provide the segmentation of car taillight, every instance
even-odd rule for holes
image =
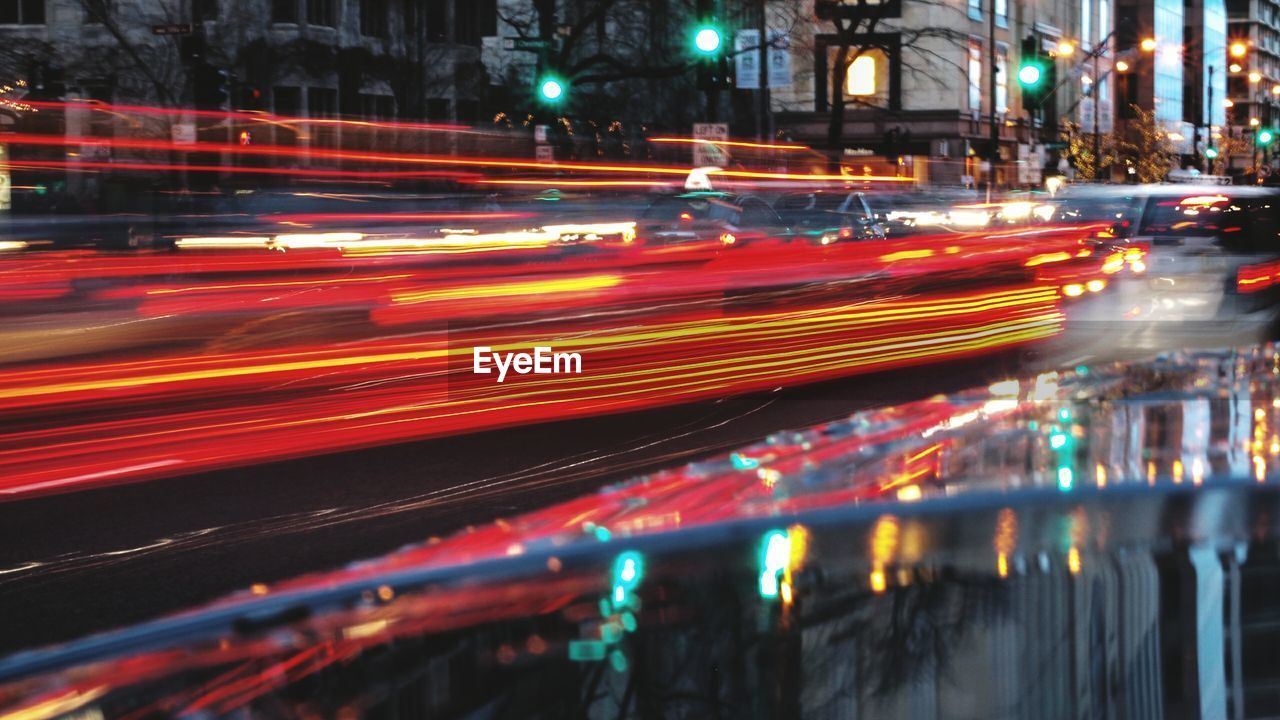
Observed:
[[[1272,262],[1243,266],[1238,269],[1236,287],[1238,293],[1251,293],[1261,291],[1276,284],[1280,279],[1280,262],[1274,261]]]

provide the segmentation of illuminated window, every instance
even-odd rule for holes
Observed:
[[[1008,0],[994,0],[995,12],[997,25],[1001,27],[1007,27],[1008,17]]]
[[[876,94],[876,62],[873,56],[864,54],[854,59],[848,70],[846,78],[846,93],[855,96],[867,96]]]
[[[1092,22],[1092,6],[1090,0],[1081,0],[1080,5],[1080,17],[1081,37],[1082,45],[1092,46],[1091,24]]]
[[[968,12],[970,19],[977,20],[983,20],[982,0],[968,0]]]
[[[981,110],[982,104],[982,91],[981,87],[982,69],[982,43],[975,39],[970,39],[968,49],[968,89],[969,109],[974,110]]]

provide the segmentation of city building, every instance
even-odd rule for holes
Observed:
[[[1221,0],[1119,0],[1116,40],[1118,58],[1123,58],[1130,69],[1120,77],[1118,115],[1122,129],[1138,117],[1137,109],[1153,111],[1155,120],[1167,135],[1184,166],[1201,166],[1209,140],[1215,132],[1220,136],[1226,121],[1225,98],[1229,95],[1238,96],[1236,81],[1247,79],[1248,71],[1235,70],[1227,62],[1227,34],[1226,9]],[[1215,145],[1221,145],[1221,137],[1215,139]]]
[[[816,21],[796,29],[793,61],[797,83],[773,95],[779,124],[792,138],[837,150],[854,166],[883,170],[893,169],[931,183],[983,183],[992,178],[1000,185],[1038,185],[1046,169],[1056,173],[1059,157],[1045,146],[1058,143],[1061,121],[1079,119],[1091,128],[1095,113],[1086,95],[1095,73],[1102,71],[1103,100],[1097,112],[1105,132],[1110,116],[1110,60],[1103,51],[1095,58],[1091,51],[1110,34],[1109,0],[1082,0],[1027,4],[1018,0],[870,3],[865,0],[820,1],[815,9]],[[1052,59],[1043,82],[1055,84],[1042,102],[1026,102],[1016,76],[1025,43]],[[840,47],[850,48],[855,58],[841,77],[838,60]],[[992,174],[989,163],[993,123],[996,131],[998,157]]]
[[[1270,0],[1227,0],[1226,7],[1229,24],[1229,55],[1227,59],[1229,116],[1230,131],[1248,140],[1248,156],[1253,156],[1252,137],[1259,128],[1275,128],[1280,126],[1280,5]],[[1244,162],[1251,165],[1251,160],[1246,156]]]
[[[145,156],[145,151],[128,151],[96,139],[120,136],[173,139],[174,143],[233,139],[206,116],[154,113],[145,122],[79,107],[39,106],[40,102],[67,100],[178,109],[267,111],[290,118],[421,119],[476,121],[488,86],[479,59],[481,37],[495,33],[495,0],[444,0],[424,4],[399,0],[194,0],[173,5],[127,0],[4,0],[0,5],[0,124],[22,131],[94,139],[66,149],[14,147],[13,159],[68,160],[108,164]],[[113,192],[108,187],[115,179],[106,167],[97,173],[38,173],[14,184],[40,188],[29,200],[50,202],[67,194],[96,202],[131,192],[136,176]],[[394,138],[343,137],[346,127],[281,124],[237,133],[240,144],[270,143],[309,147],[364,146]],[[215,157],[205,162],[224,163],[229,159]],[[303,164],[319,160],[303,156]]]

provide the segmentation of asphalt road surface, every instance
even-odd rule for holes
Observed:
[[[864,408],[907,401],[1007,377],[1021,358],[1011,353],[946,366],[917,368],[723,400],[621,415],[534,425],[0,504],[0,616],[5,618],[0,654],[71,639],[208,601],[259,582],[268,583],[387,553],[401,546],[575,497],[608,483],[738,446],[774,431],[828,421]]]
[[[903,370],[702,403],[620,415],[527,426],[0,504],[0,617],[4,617],[0,654],[68,640],[212,600],[255,583],[269,583],[387,553],[405,545],[576,497],[611,482],[733,448],[779,430],[817,424],[870,407],[899,403],[988,383],[1016,372],[1149,355],[1158,349],[1192,346],[1195,341],[1179,331],[1166,338],[1143,331],[1140,341],[1089,324],[1028,352],[1016,351],[962,362]]]

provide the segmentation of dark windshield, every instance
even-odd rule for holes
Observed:
[[[868,214],[860,196],[855,194],[806,193],[783,196],[775,206],[785,221],[797,226],[823,226],[843,223],[855,219],[859,220],[868,218]]]
[[[677,196],[660,198],[651,204],[641,216],[642,220],[668,223],[687,222],[717,222],[735,224],[741,212],[738,207],[718,196],[710,195],[697,195],[695,196]]]

